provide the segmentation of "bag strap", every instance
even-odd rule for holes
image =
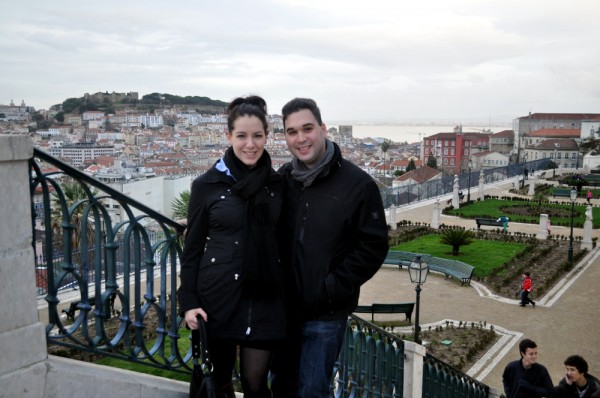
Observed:
[[[205,321],[199,314],[197,317],[198,329],[192,331],[192,352],[194,365],[200,365],[203,373],[207,375],[213,372],[213,366],[209,356],[207,333]]]

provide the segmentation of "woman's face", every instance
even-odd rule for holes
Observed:
[[[233,124],[233,131],[226,134],[228,140],[233,149],[235,156],[243,163],[250,168],[254,167],[263,154],[265,145],[267,140],[267,135],[259,118],[255,116],[244,115],[237,118]]]

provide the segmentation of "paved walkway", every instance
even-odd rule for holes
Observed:
[[[591,374],[600,376],[600,296],[597,291],[600,280],[600,252],[598,247],[582,260],[569,275],[564,278],[542,298],[538,298],[536,308],[518,306],[518,301],[496,297],[483,286],[474,282],[470,286],[463,286],[438,274],[430,274],[421,292],[420,323],[426,325],[447,319],[459,321],[484,321],[495,326],[504,335],[493,352],[468,372],[483,382],[502,391],[501,376],[504,368],[509,361],[519,358],[518,341],[523,338],[532,338],[538,345],[538,361],[547,367],[554,383],[557,384],[564,373],[563,359],[572,354],[581,354],[589,362]],[[397,267],[385,266],[361,290],[360,304],[415,301],[415,290],[405,269],[399,271]],[[433,201],[410,208],[399,209],[397,220],[405,219],[430,223]],[[442,216],[441,223],[474,227],[474,221]],[[538,226],[525,224],[511,223],[508,230],[537,233]],[[486,191],[486,194],[505,194],[509,189],[500,186]],[[382,315],[376,319],[397,319],[397,315]],[[594,231],[594,236],[598,236],[598,231]],[[576,230],[578,236],[582,230]]]

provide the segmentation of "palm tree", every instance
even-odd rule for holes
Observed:
[[[186,190],[181,192],[179,196],[172,201],[171,208],[173,211],[173,219],[183,219],[187,218],[188,208],[191,194],[190,190]]]
[[[459,252],[460,246],[471,244],[474,236],[473,232],[462,228],[453,228],[451,229],[446,229],[442,234],[440,241],[443,244],[452,245],[452,256],[458,256]]]
[[[84,211],[85,206],[78,206],[69,217],[69,221],[73,228],[71,239],[71,244],[73,249],[80,247],[84,235],[89,243],[93,243],[95,228],[93,224],[92,212],[89,213],[86,231],[83,231]],[[62,244],[63,229],[62,224],[64,217],[61,197],[55,191],[51,198],[52,207],[51,226],[52,231],[57,246]],[[62,187],[66,207],[68,208],[80,200],[89,199],[87,193],[81,184],[77,182],[64,183]],[[91,190],[93,196],[97,195],[98,191],[95,189]]]

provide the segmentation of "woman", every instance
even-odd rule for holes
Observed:
[[[207,322],[210,356],[213,363],[215,382],[232,398],[231,378],[238,345],[240,349],[240,371],[244,397],[271,397],[267,382],[269,364],[273,348],[285,335],[285,316],[282,291],[283,279],[276,242],[275,227],[279,217],[282,201],[282,181],[272,168],[269,154],[264,150],[268,131],[266,102],[260,97],[252,96],[245,98],[237,98],[228,106],[228,131],[226,135],[230,145],[225,154],[212,168],[193,182],[187,220],[188,224],[181,269],[181,286],[179,290],[180,310],[191,330],[197,328],[197,314]]]

